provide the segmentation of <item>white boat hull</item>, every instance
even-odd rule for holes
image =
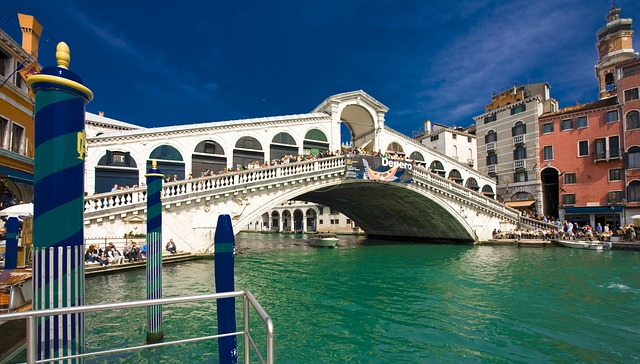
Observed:
[[[559,243],[566,247],[578,249],[599,250],[604,250],[604,243],[597,241],[586,241],[580,240],[572,241],[564,240],[560,240]]]
[[[310,245],[318,247],[334,247],[338,244],[339,240],[338,238],[332,237],[326,237],[322,238],[315,238],[310,241]]]

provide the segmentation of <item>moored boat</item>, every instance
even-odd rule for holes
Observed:
[[[605,247],[605,243],[598,241],[578,240],[572,241],[574,240],[559,240],[559,243],[566,247],[579,249],[598,250],[603,250]]]

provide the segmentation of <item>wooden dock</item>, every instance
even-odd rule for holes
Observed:
[[[85,276],[89,276],[102,274],[106,274],[130,270],[137,269],[146,269],[146,260],[142,260],[137,262],[131,262],[133,263],[126,262],[122,264],[111,264],[106,266],[102,266],[98,264],[85,264]],[[168,253],[163,253],[162,262],[164,264],[171,264],[191,260],[207,258],[206,256],[190,254],[185,252],[181,252],[175,255]]]

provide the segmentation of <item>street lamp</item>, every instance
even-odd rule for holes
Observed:
[[[612,236],[618,236],[617,234],[617,230],[615,222],[615,204],[614,202],[610,202],[609,204],[609,208],[612,212],[612,228],[611,226],[612,232]]]

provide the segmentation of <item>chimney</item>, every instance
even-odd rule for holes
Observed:
[[[104,111],[99,111],[99,116],[102,117],[104,116]]]
[[[425,133],[431,133],[431,121],[429,120],[425,120],[424,123],[424,129]]]
[[[41,24],[32,16],[18,13],[19,21],[23,36],[22,39],[22,48],[28,53],[33,56],[33,58],[37,60],[38,46],[38,42],[43,28]]]

